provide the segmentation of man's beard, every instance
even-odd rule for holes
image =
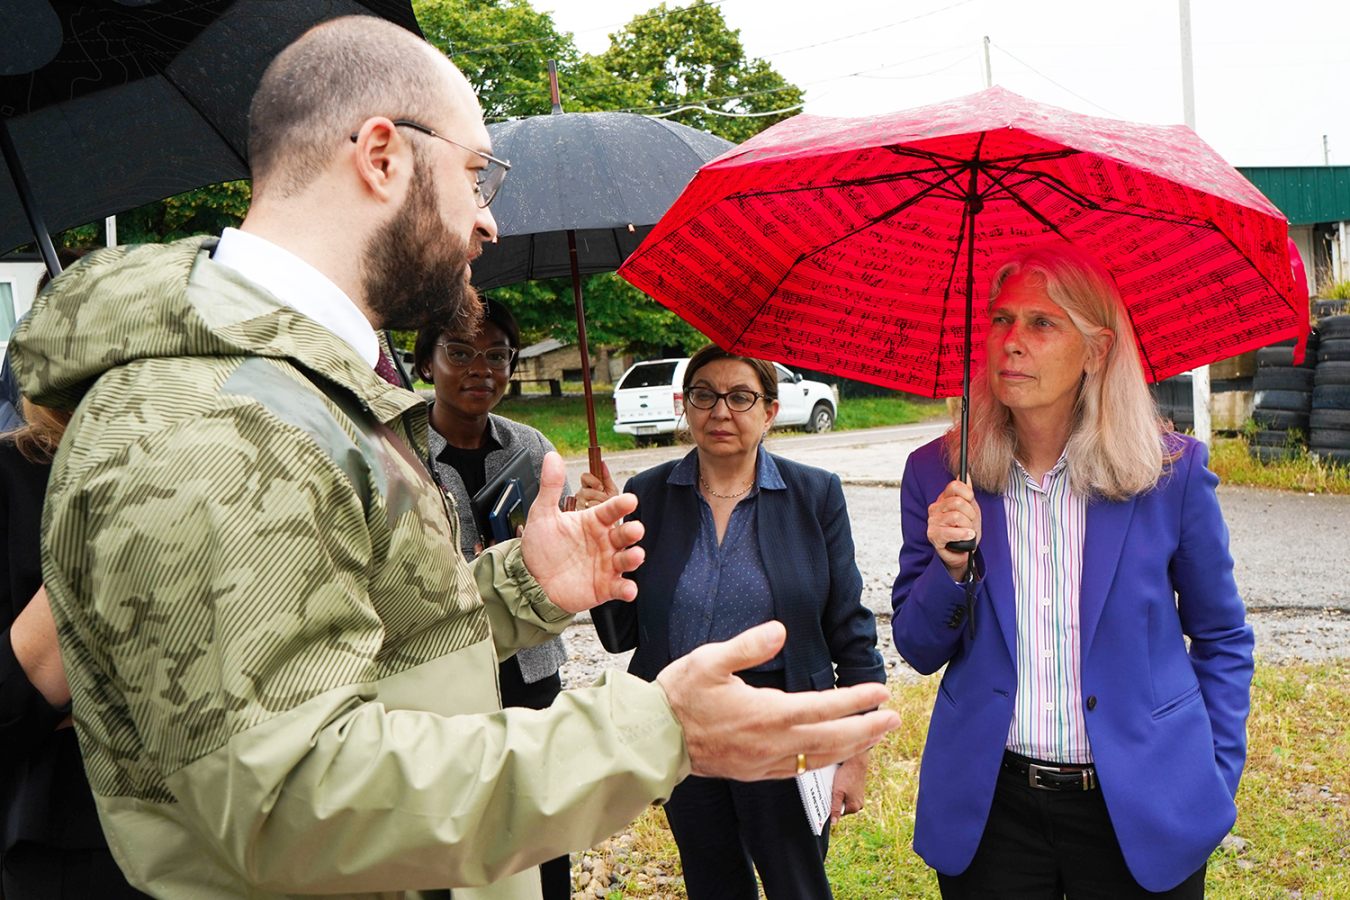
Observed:
[[[394,218],[375,233],[367,247],[364,263],[364,287],[367,306],[379,320],[381,329],[415,330],[434,325],[475,334],[483,312],[476,290],[468,283],[469,244],[448,231],[441,218],[428,162],[416,153],[414,175],[406,201]]]

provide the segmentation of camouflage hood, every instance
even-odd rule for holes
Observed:
[[[36,403],[72,412],[96,380],[106,371],[138,360],[192,356],[256,356],[291,359],[312,371],[321,371],[365,400],[382,419],[390,419],[417,399],[379,379],[354,350],[318,324],[263,291],[235,271],[210,260],[217,238],[195,237],[172,243],[113,247],[94,252],[57,278],[39,297],[9,346],[22,393]]]

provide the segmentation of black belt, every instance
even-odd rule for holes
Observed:
[[[1002,763],[1003,769],[1024,777],[1031,788],[1056,791],[1084,791],[1096,789],[1099,785],[1094,765],[1051,764],[1025,757],[1005,750]]]

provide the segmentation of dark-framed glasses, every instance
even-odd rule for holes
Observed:
[[[728,409],[737,412],[744,412],[750,410],[755,404],[758,399],[767,399],[766,395],[762,393],[742,390],[721,393],[705,388],[696,387],[689,390],[685,395],[685,402],[694,407],[703,410],[712,410],[719,400],[725,400]]]
[[[475,191],[477,205],[481,208],[486,208],[497,194],[511,166],[509,161],[495,157],[490,154],[474,149],[438,133],[431,128],[406,119],[392,120],[395,126],[408,127],[466,150],[486,160],[489,165],[477,171]],[[354,144],[358,139],[359,133],[352,133],[349,138]]]
[[[507,369],[515,358],[516,352],[514,348],[494,347],[479,351],[467,344],[447,342],[437,342],[436,346],[442,348],[450,364],[459,367],[469,367],[480,354],[490,368],[502,370]]]

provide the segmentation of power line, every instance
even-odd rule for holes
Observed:
[[[959,48],[963,45],[955,45],[934,52],[869,69],[826,78],[798,85],[788,85],[778,88],[718,97],[699,98],[703,104],[708,103],[776,93],[854,77],[888,78],[869,74],[936,56]],[[632,84],[627,79],[574,86],[565,86],[564,95],[575,97],[588,88],[593,88]],[[653,116],[644,110],[663,110],[662,115],[672,114],[669,110],[678,107],[677,103],[659,104],[621,108],[608,111],[623,112],[641,112],[645,115]],[[954,62],[930,72],[890,77],[896,80],[921,77],[950,69],[969,60],[971,55],[967,54]],[[503,92],[493,96],[521,96],[547,93],[547,88],[527,91]],[[709,69],[713,72],[732,64],[727,64]],[[491,117],[495,120],[506,120],[512,116]]]
[[[767,117],[802,109],[805,103],[789,107],[770,111],[750,113],[739,113],[712,109],[705,106],[685,106],[666,112],[655,114],[646,114],[647,118],[660,119],[687,111],[699,111],[705,113],[727,117],[748,118]]]
[[[887,80],[904,80],[932,75],[951,69],[974,58],[975,54],[967,54],[951,64],[925,72],[905,75],[874,75],[869,72],[878,70],[870,70],[843,77],[860,77]]]
[[[975,0],[959,0],[959,2],[916,16],[835,38],[829,39],[808,45],[775,52],[764,55],[765,59],[814,48],[885,30],[925,18],[968,4]]]
[[[716,102],[777,93],[793,90],[800,90],[799,86],[793,85],[786,85],[779,88],[755,91],[717,97],[700,98],[703,103]],[[672,104],[660,104],[623,108],[612,111],[623,112],[635,112],[643,110],[654,109],[660,110],[679,105],[672,102]]]
[[[1033,67],[1011,53],[1001,46],[991,42],[991,46],[995,47],[1015,61],[1052,84],[1072,95],[1118,119],[1124,118],[1117,113],[1106,108],[1066,87]]]

